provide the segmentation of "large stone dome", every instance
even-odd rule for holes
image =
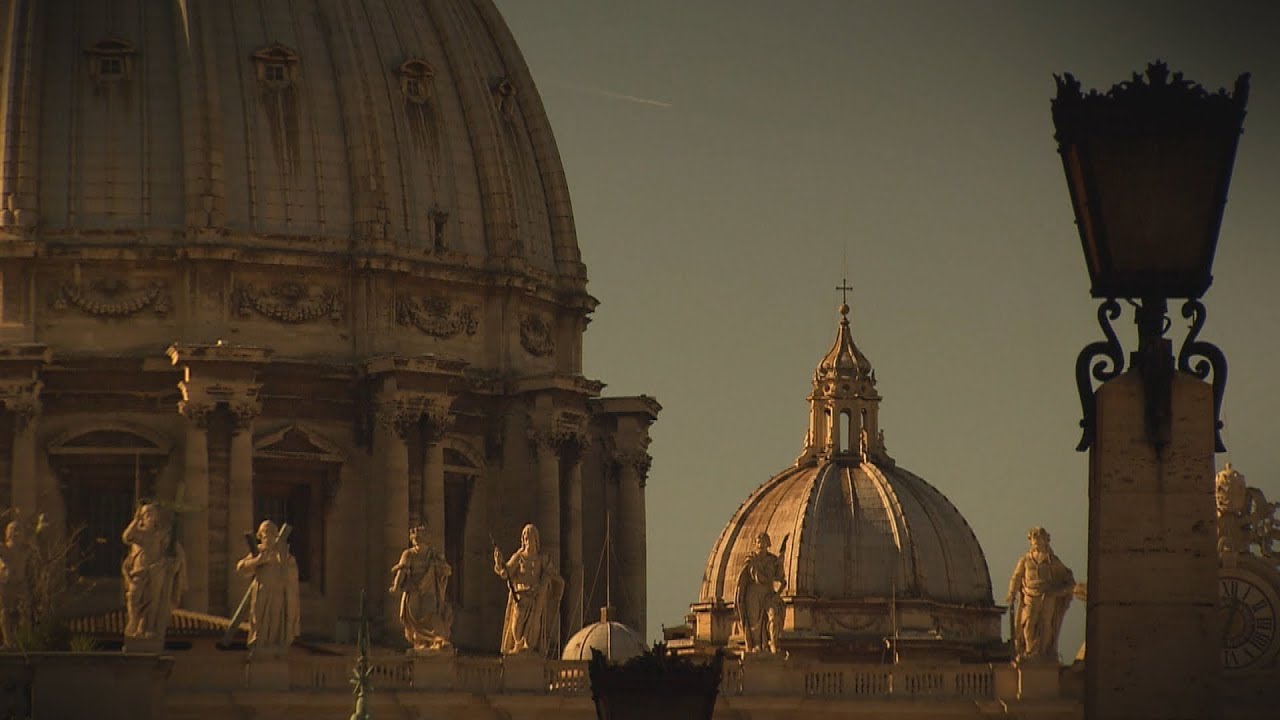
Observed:
[[[439,290],[498,283],[538,304],[590,311],[562,164],[538,92],[511,34],[490,0],[304,2],[251,5],[232,2],[162,3],[137,0],[118,2],[14,2],[0,126],[0,238],[10,257],[43,256],[60,260],[35,278],[37,303],[118,318],[135,313],[158,320],[157,337],[207,341],[232,334],[265,345],[249,330],[231,327],[218,310],[231,309],[230,320],[270,315],[295,325],[318,318],[344,328],[320,347],[294,347],[289,355],[348,355],[367,342],[380,351],[419,335],[485,337],[488,302],[446,301]],[[418,287],[401,282],[392,308],[370,307],[379,299],[354,274],[362,271],[418,279]],[[527,341],[546,356],[561,332],[557,318],[541,315],[524,321]],[[228,279],[169,272],[175,262],[220,262]],[[231,294],[187,306],[178,296],[186,288]],[[289,268],[283,277],[254,277],[252,269]],[[93,339],[114,350],[126,339],[100,335]],[[120,277],[118,261],[131,261],[130,278]],[[19,293],[5,277],[6,295]]]
[[[362,592],[379,599],[378,637],[399,641],[397,597],[386,592],[392,568],[418,523],[452,567],[453,643],[465,650],[497,649],[507,590],[493,578],[490,536],[509,542],[535,522],[565,579],[563,634],[579,629],[583,609],[606,601],[583,590],[583,552],[601,545],[607,516],[617,521],[619,620],[645,630],[644,499],[649,426],[660,408],[651,397],[600,398],[603,383],[582,376],[582,336],[595,301],[587,292],[563,169],[534,81],[492,0],[110,0],[11,0],[0,14],[0,481],[0,504],[43,515],[59,530],[82,528],[83,573],[95,580],[85,612],[110,611],[121,602],[121,534],[144,497],[180,507],[189,586],[183,609],[230,615],[248,582],[235,570],[249,533],[265,518],[288,523],[299,572],[302,632],[317,638],[349,638]]]
[[[716,645],[731,644],[738,634],[733,606],[740,577],[762,534],[767,534],[781,561],[785,582],[780,591],[785,610],[783,649],[863,654],[883,652],[887,642],[896,650],[974,657],[995,648],[1000,641],[999,610],[993,602],[990,576],[982,548],[962,515],[938,489],[898,465],[887,453],[878,420],[879,396],[872,364],[853,342],[845,304],[835,341],[814,372],[810,428],[802,453],[793,466],[775,475],[749,495],[721,533],[708,558],[698,603],[693,606],[697,640]]]

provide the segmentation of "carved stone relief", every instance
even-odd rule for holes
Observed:
[[[157,280],[134,282],[118,277],[103,277],[83,282],[77,277],[60,284],[50,298],[49,305],[53,310],[64,311],[74,309],[92,316],[108,318],[128,317],[148,309],[161,316],[167,315],[173,306],[167,283]]]
[[[447,297],[435,295],[417,299],[407,294],[400,294],[396,300],[396,319],[399,324],[413,327],[430,336],[443,339],[450,338],[462,333],[474,336],[478,329],[478,307],[470,304],[456,304]]]
[[[517,90],[510,78],[504,76],[495,80],[491,88],[496,103],[500,113],[509,122],[514,121]]]
[[[343,315],[343,304],[341,294],[333,288],[313,289],[301,283],[288,281],[274,284],[266,289],[260,289],[252,283],[239,284],[234,295],[238,316],[247,317],[254,313],[282,323],[297,324],[315,321],[326,317],[333,322],[341,322]]]
[[[522,347],[530,354],[536,357],[544,357],[553,353],[555,349],[555,341],[550,322],[541,315],[533,314],[527,314],[520,321],[520,339]]]

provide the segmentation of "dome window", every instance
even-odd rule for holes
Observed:
[[[89,72],[94,82],[100,85],[114,84],[128,79],[130,74],[132,59],[136,52],[132,44],[122,38],[110,38],[97,43],[87,50]]]
[[[431,100],[432,90],[432,83],[435,72],[431,65],[422,60],[412,59],[401,64],[397,70],[400,80],[401,89],[407,100],[416,104],[426,104]]]
[[[294,51],[280,44],[276,43],[267,48],[254,53],[253,58],[257,71],[257,77],[260,84],[269,89],[280,90],[290,87],[296,82],[299,57]]]

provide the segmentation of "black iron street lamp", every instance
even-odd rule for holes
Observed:
[[[668,652],[664,645],[658,643],[653,649],[620,665],[610,662],[598,650],[593,650],[588,670],[598,720],[708,720],[712,717],[721,680],[723,655],[719,652],[706,663],[697,663]]]
[[[1057,139],[1095,297],[1104,299],[1097,316],[1107,340],[1088,344],[1077,358],[1076,375],[1083,411],[1083,434],[1077,450],[1086,451],[1094,441],[1094,396],[1091,377],[1104,383],[1124,370],[1123,350],[1110,323],[1120,315],[1119,299],[1137,300],[1135,316],[1140,343],[1130,362],[1144,378],[1147,428],[1152,443],[1160,449],[1169,443],[1171,385],[1174,367],[1168,332],[1167,299],[1185,299],[1181,312],[1192,324],[1177,359],[1177,368],[1204,381],[1212,373],[1217,451],[1222,452],[1220,411],[1227,369],[1221,350],[1197,338],[1206,318],[1201,298],[1212,282],[1211,270],[1247,100],[1249,74],[1239,76],[1233,92],[1210,93],[1158,62],[1147,67],[1146,77],[1137,74],[1103,94],[1095,90],[1084,94],[1073,75],[1055,76],[1058,93],[1051,106]]]

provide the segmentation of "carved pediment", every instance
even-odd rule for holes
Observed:
[[[259,437],[254,442],[254,451],[256,456],[286,459],[303,459],[339,463],[344,461],[346,455],[337,445],[320,435],[312,432],[306,428],[293,424]]]
[[[77,428],[55,437],[47,446],[50,455],[106,454],[111,455],[168,455],[173,445],[167,438],[146,428],[115,424],[105,426],[98,425],[87,428]]]

